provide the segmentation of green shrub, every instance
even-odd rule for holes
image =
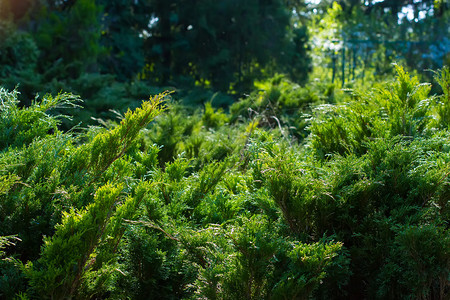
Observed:
[[[57,133],[60,122],[57,117],[52,116],[47,112],[52,109],[70,106],[74,106],[79,98],[70,94],[60,94],[55,97],[48,95],[44,97],[40,102],[37,98],[30,108],[19,108],[18,91],[9,92],[0,87],[0,112],[2,116],[0,123],[1,140],[0,145],[0,150],[6,150],[11,147],[20,148],[29,144],[36,138],[40,138],[44,137],[52,131]]]
[[[432,298],[443,299],[448,292],[448,281],[450,261],[450,239],[448,230],[431,224],[418,226],[405,225],[395,228],[396,234],[394,241],[390,248],[391,252],[389,258],[380,273],[379,280],[380,287],[377,294],[377,298],[384,299],[388,298],[393,299],[397,298],[410,299],[428,299]]]
[[[357,94],[354,100],[336,105],[323,105],[315,109],[315,113],[310,126],[311,133],[310,140],[311,145],[317,152],[320,157],[324,157],[329,154],[337,153],[342,154],[353,153],[360,155],[367,152],[366,143],[373,139],[393,137],[399,135],[406,139],[411,139],[422,136],[427,135],[431,121],[434,117],[432,113],[433,109],[429,96],[430,84],[421,84],[416,77],[412,77],[399,66],[395,65],[397,72],[397,81],[382,86],[367,93]]]
[[[309,85],[301,86],[290,81],[282,75],[277,75],[268,81],[255,84],[257,90],[252,93],[246,98],[241,99],[230,106],[231,121],[236,121],[243,118],[257,119],[260,127],[275,128],[283,128],[287,135],[300,139],[304,139],[307,135],[306,125],[313,106],[324,103],[329,103],[334,101],[334,86],[325,86],[313,81]]]
[[[60,94],[59,98],[46,97],[25,108],[17,107],[17,93],[4,91],[0,135],[6,137],[0,156],[0,297],[27,299],[57,298],[166,299],[333,299],[353,298],[388,299],[445,299],[448,295],[449,256],[448,249],[450,135],[445,124],[445,95],[429,96],[429,88],[399,68],[397,82],[385,84],[372,91],[344,96],[336,104],[318,107],[311,121],[311,136],[301,145],[287,126],[294,119],[306,121],[306,116],[289,115],[285,108],[300,106],[297,112],[310,110],[309,103],[327,101],[315,89],[295,87],[281,77],[274,78],[260,95],[261,105],[253,108],[272,107],[266,116],[277,116],[274,124],[267,123],[262,109],[255,116],[228,114],[206,103],[205,110],[189,110],[178,104],[171,104],[167,113],[159,116],[166,93],[154,97],[133,112],[127,112],[120,122],[101,120],[103,127],[75,128],[67,132],[59,130],[61,117],[49,115],[48,110],[59,103],[70,104],[74,96]],[[4,247],[7,236],[16,236],[15,244]],[[447,76],[444,69],[436,79],[445,85]]]

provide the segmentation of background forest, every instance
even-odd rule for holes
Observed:
[[[338,1],[248,0],[0,0],[0,299],[450,299],[450,4],[445,0],[342,0]]]

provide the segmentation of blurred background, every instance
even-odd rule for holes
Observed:
[[[276,0],[224,0],[218,1],[202,0],[0,0],[0,85],[10,89],[17,88],[25,105],[39,93],[73,92],[85,100],[86,113],[110,117],[109,109],[123,110],[127,107],[136,107],[137,101],[164,90],[176,90],[176,97],[188,105],[204,104],[214,98],[213,105],[226,107],[258,88],[258,83],[279,74],[300,85],[306,85],[312,81],[326,82],[337,88],[352,88],[391,78],[394,71],[393,62],[399,63],[426,81],[431,81],[432,73],[426,70],[441,68],[450,62],[450,3],[444,0],[372,0],[310,1]]]

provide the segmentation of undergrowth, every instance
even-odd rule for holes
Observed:
[[[7,299],[341,299],[444,299],[449,296],[450,239],[448,223],[450,195],[449,68],[436,72],[436,81],[442,88],[442,94],[430,96],[430,87],[396,66],[398,75],[395,82],[381,84],[369,91],[356,91],[344,94],[327,85],[300,87],[279,76],[259,86],[259,90],[233,105],[227,113],[207,101],[203,108],[193,111],[172,101],[170,93],[159,94],[122,116],[120,122],[104,121],[98,126],[61,131],[61,116],[51,110],[77,105],[79,98],[68,93],[34,99],[28,107],[19,107],[16,91],[0,90],[0,297]]]

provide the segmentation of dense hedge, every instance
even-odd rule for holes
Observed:
[[[381,85],[370,91],[334,96],[333,86],[299,87],[279,77],[231,108],[230,113],[214,109],[208,102],[202,111],[187,112],[186,108],[172,103],[168,93],[156,95],[133,111],[128,111],[119,123],[104,122],[102,127],[76,127],[66,132],[59,131],[61,117],[51,113],[54,108],[77,105],[79,98],[69,94],[46,96],[26,108],[18,107],[17,92],[0,91],[0,297],[7,299],[301,299],[351,298],[356,299],[444,299],[450,296],[449,176],[450,172],[449,92],[450,74],[448,67],[436,73],[437,82],[442,88],[442,94],[429,96],[430,88],[397,66],[398,77],[395,82]]]

